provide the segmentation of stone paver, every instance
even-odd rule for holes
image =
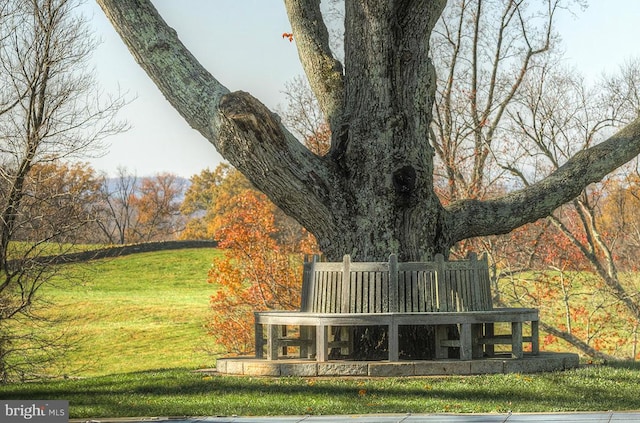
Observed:
[[[508,373],[529,373],[565,370],[578,367],[579,362],[578,354],[549,352],[544,352],[537,355],[526,354],[522,359],[499,357],[469,360],[435,360],[390,362],[386,361],[337,361],[317,362],[313,360],[297,359],[287,359],[271,360],[248,357],[222,358],[217,360],[217,373],[221,374],[253,376],[298,376],[302,377],[323,376],[367,376],[378,377],[401,376],[458,375]]]

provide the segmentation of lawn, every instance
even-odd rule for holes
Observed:
[[[392,378],[366,379],[346,378],[330,379],[221,377],[194,372],[190,369],[174,369],[121,374],[76,380],[64,380],[0,386],[0,399],[65,399],[70,401],[71,418],[130,417],[152,416],[253,415],[360,414],[367,413],[436,413],[448,412],[465,413],[630,410],[639,410],[638,385],[640,378],[640,367],[636,362],[616,365],[590,366],[565,372],[528,375],[514,374],[455,377]]]
[[[97,376],[165,368],[184,367],[191,368],[212,367],[216,362],[211,353],[214,346],[204,327],[208,314],[209,297],[216,289],[207,282],[207,272],[217,251],[212,249],[186,249],[137,254],[119,258],[99,260],[77,265],[69,265],[64,280],[59,280],[54,287],[48,287],[42,291],[42,296],[52,303],[48,313],[63,314],[72,320],[62,329],[71,329],[75,340],[74,348],[65,358],[68,376]]]

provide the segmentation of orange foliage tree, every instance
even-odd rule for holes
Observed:
[[[36,241],[36,244],[46,244],[49,249],[54,243],[73,244],[80,242],[90,242],[92,238],[92,225],[95,219],[95,211],[100,182],[94,170],[86,163],[69,164],[60,162],[44,162],[33,165],[24,184],[26,194],[19,205],[19,218],[12,234],[15,240],[24,241]],[[2,181],[0,191],[5,194],[6,181]]]
[[[250,353],[254,349],[253,312],[272,309],[292,310],[300,306],[301,268],[303,255],[318,252],[313,237],[300,226],[295,224],[270,202],[265,195],[251,188],[245,188],[237,191],[231,190],[216,195],[215,209],[222,211],[206,225],[212,230],[221,248],[225,249],[224,254],[215,258],[209,273],[209,282],[216,286],[217,291],[211,298],[212,316],[208,326],[211,335],[230,353],[243,354]],[[226,176],[245,186],[237,172],[232,171]]]
[[[181,238],[191,240],[195,239],[202,240],[216,239],[216,232],[219,226],[220,217],[225,215],[229,206],[234,203],[230,200],[242,191],[253,188],[243,175],[228,164],[222,163],[213,171],[206,169],[190,178],[190,184],[180,208],[181,213],[188,218],[185,229],[181,234]]]
[[[600,221],[603,228],[604,236],[608,242],[615,245],[614,256],[622,269],[636,272],[640,270],[640,264],[637,259],[637,252],[640,245],[640,205],[640,169],[636,168],[618,178],[612,178],[607,181],[608,194],[602,203]]]

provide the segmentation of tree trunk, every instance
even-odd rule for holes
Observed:
[[[357,77],[346,77],[343,114],[339,130],[335,131],[331,156],[342,173],[342,191],[349,194],[346,203],[332,205],[332,209],[340,207],[339,221],[348,221],[351,228],[350,239],[344,239],[341,249],[330,253],[337,256],[349,251],[357,260],[383,259],[391,252],[398,253],[400,260],[416,260],[426,254],[431,255],[437,252],[447,253],[451,243],[442,229],[445,213],[433,189],[433,148],[427,143],[435,90],[435,70],[428,56],[428,38],[444,3],[428,2],[365,2],[346,2],[346,47],[345,66],[348,72],[354,69],[367,69]],[[428,13],[415,13],[414,8],[429,9]]]

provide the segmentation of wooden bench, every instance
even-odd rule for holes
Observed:
[[[447,358],[449,347],[459,348],[459,359],[464,360],[494,355],[494,345],[510,345],[512,358],[523,358],[523,343],[530,343],[532,354],[538,354],[538,309],[510,308],[494,309],[492,305],[488,267],[486,256],[479,260],[473,254],[466,260],[446,262],[440,254],[433,261],[398,263],[396,256],[391,254],[388,262],[353,263],[347,255],[341,263],[325,263],[314,260],[304,264],[301,308],[299,312],[272,311],[255,313],[256,345],[256,356],[262,359],[266,345],[267,359],[277,359],[292,346],[299,348],[300,356],[314,358],[318,361],[328,361],[330,348],[351,349],[350,341],[331,341],[329,328],[349,328],[367,326],[386,326],[388,333],[388,357],[390,361],[399,361],[399,345],[398,334],[401,326],[431,326],[435,328],[435,359]],[[508,333],[500,335],[494,333],[495,323],[507,323]],[[447,329],[453,325],[458,327],[459,339],[449,339]],[[530,323],[530,336],[523,336],[524,323]]]

